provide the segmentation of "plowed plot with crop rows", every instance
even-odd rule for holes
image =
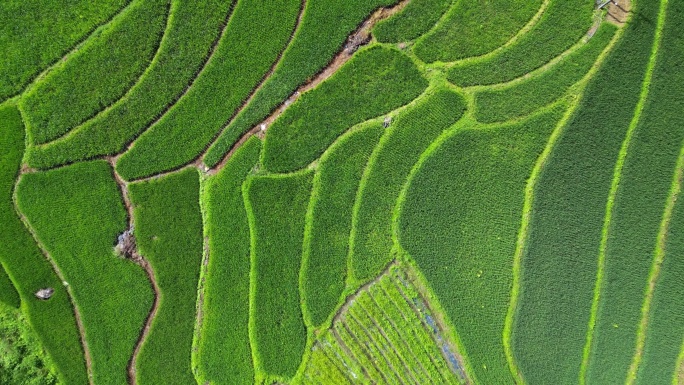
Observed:
[[[684,169],[684,2],[677,0],[248,0],[73,0],[9,0],[0,2],[0,326],[0,384],[227,384],[422,384],[541,385],[684,384],[684,281],[681,195]]]

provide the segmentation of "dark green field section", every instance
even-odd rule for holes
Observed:
[[[120,98],[137,80],[149,64],[157,49],[165,28],[169,7],[169,0],[133,0],[131,4],[109,24],[86,42],[80,49],[53,68],[42,78],[36,81],[22,97],[19,105],[26,123],[29,139],[32,144],[41,144],[57,138],[94,115]]]
[[[0,263],[0,302],[10,307],[17,309],[20,305],[20,299],[19,294],[13,283]]]
[[[143,344],[137,362],[137,384],[185,384],[196,383],[191,368],[191,354],[196,310],[197,288],[202,256],[202,219],[199,204],[199,175],[195,169],[187,169],[160,179],[130,185],[130,196],[134,207],[135,235],[140,254],[149,261],[159,288],[158,309],[148,335]]]
[[[381,42],[391,42],[395,43],[413,40],[428,32],[447,11],[454,0],[411,0],[399,13],[388,19],[380,21],[373,30],[373,35]]]
[[[230,15],[234,0],[219,0],[196,2],[172,0],[166,30],[155,56],[136,84],[121,98],[92,118],[58,139],[43,145],[33,147],[28,151],[27,161],[32,167],[48,168],[105,154],[112,154],[124,150],[125,146],[138,136],[160,116],[164,115],[192,85],[209,58]]]
[[[673,383],[681,383],[672,381],[680,376],[681,370],[678,366],[678,357],[682,348],[684,339],[684,288],[681,284],[684,280],[684,218],[684,205],[682,204],[680,191],[673,211],[665,246],[665,253],[651,303],[651,307],[648,317],[648,327],[645,337],[645,342],[640,365],[638,369],[635,384],[642,385],[669,385]],[[668,17],[673,14],[668,10]]]
[[[260,141],[254,136],[238,150],[219,173],[203,181],[201,197],[205,214],[205,235],[208,239],[209,258],[205,276],[204,299],[197,357],[199,383],[209,382],[217,384],[253,384],[254,374],[248,328],[249,320],[250,262],[250,231],[241,188],[243,182],[258,161],[260,149]]]
[[[426,300],[406,278],[406,274],[399,268],[393,267],[375,281],[347,300],[345,307],[335,319],[331,328],[318,337],[313,345],[311,354],[299,379],[293,382],[297,384],[369,384],[375,383],[400,384],[464,384],[465,379],[453,351]]]
[[[595,2],[591,0],[581,0],[581,4],[562,0],[550,0],[550,4],[536,25],[527,33],[513,44],[490,56],[463,62],[451,68],[448,74],[448,80],[460,86],[486,85],[505,82],[524,75],[546,63],[569,48],[586,34],[592,23],[592,18]]]
[[[208,151],[203,163],[211,167],[215,166],[237,141],[240,136],[262,121],[301,85],[312,78],[326,66],[343,46],[346,39],[376,8],[395,4],[399,0],[306,0],[300,23],[290,43],[273,73],[256,92],[250,102],[225,129]]]
[[[559,62],[546,71],[515,83],[501,87],[485,89],[474,94],[475,104],[475,116],[478,121],[488,123],[507,120],[528,114],[558,99],[571,87],[583,78],[596,63],[598,57],[605,51],[606,47],[614,36],[617,29],[613,24],[603,23],[595,34],[588,42],[569,54]]]
[[[550,135],[564,112],[565,104],[561,104],[519,123],[505,123],[499,126],[481,126],[464,124],[438,141],[437,146],[427,151],[409,179],[405,200],[401,203],[398,227],[400,244],[412,257],[430,284],[456,328],[478,383],[489,384],[515,384],[506,360],[502,336],[512,285],[512,268],[516,245],[516,235],[520,225],[526,181],[536,160],[543,150]]]
[[[323,152],[336,138],[353,125],[381,115],[408,103],[419,95],[427,87],[427,83],[410,59],[399,51],[379,46],[374,46],[360,53],[331,78],[312,91],[304,94],[293,107],[284,112],[268,131],[264,143],[263,164],[266,169],[276,172],[284,172],[293,171],[304,167],[319,157]]]
[[[654,36],[658,10],[658,3],[640,3],[635,16],[615,48],[587,87],[577,109],[564,128],[536,182],[525,251],[522,256],[520,295],[513,326],[513,352],[523,376],[528,384],[570,384],[578,381],[592,305],[604,217],[613,174],[621,145],[634,114],[641,90]],[[620,100],[620,108],[612,108],[616,100]]]
[[[373,121],[361,124],[340,138],[321,158],[319,167],[313,180],[312,196],[307,212],[301,277],[304,314],[312,326],[320,326],[325,322],[336,307],[345,288],[348,266],[348,245],[352,224],[352,213],[356,195],[365,167],[374,148],[384,131],[381,121]]]
[[[503,45],[517,33],[535,14],[544,1],[540,0],[494,0],[485,2],[478,0],[459,0],[453,2],[449,10],[431,31],[416,41],[413,50],[418,57],[425,62],[430,63],[438,61],[445,62],[450,62],[474,56],[482,55]]]
[[[310,196],[313,176],[310,171],[287,175],[255,176],[247,179],[242,189],[249,222],[251,244],[250,336],[255,364],[261,375],[279,379],[288,379],[294,376],[304,353],[307,333],[300,305],[299,277],[306,212]]]
[[[659,233],[669,192],[684,136],[684,120],[681,115],[684,97],[681,92],[684,76],[681,70],[683,49],[681,37],[673,30],[681,27],[682,16],[680,11],[666,11],[666,23],[659,52],[654,56],[655,64],[647,98],[631,139],[626,149],[627,153],[621,172],[620,183],[615,199],[606,248],[604,274],[600,290],[600,298],[590,359],[587,374],[587,382],[593,384],[610,384],[623,381],[626,377],[635,351],[638,330],[641,320],[641,309],[652,263],[659,241]],[[681,347],[681,339],[669,345]],[[672,4],[668,8],[678,8]]]
[[[17,187],[18,206],[61,272],[73,295],[73,299],[81,318],[92,361],[93,381],[99,384],[119,384],[127,382],[127,365],[152,303],[152,293],[145,272],[138,266],[113,254],[113,246],[118,237],[127,227],[126,212],[123,206],[120,191],[114,180],[111,167],[104,161],[82,163],[52,171],[23,175]],[[87,190],[73,186],[88,186]]]
[[[408,108],[394,119],[372,154],[364,172],[354,207],[351,237],[350,241],[351,275],[350,280],[354,283],[363,283],[378,275],[393,258],[393,249],[392,228],[394,207],[404,184],[413,166],[418,160],[421,154],[437,136],[460,119],[465,109],[465,102],[459,93],[446,89],[435,89]]]
[[[197,158],[217,135],[251,91],[256,86],[286,47],[295,26],[300,9],[300,0],[291,0],[276,2],[256,0],[243,0],[237,4],[215,53],[190,89],[167,114],[135,141],[133,145],[117,162],[117,169],[125,179],[131,180],[178,168]],[[251,30],[255,32],[244,33]]]
[[[60,381],[73,384],[87,383],[87,376],[84,355],[69,295],[18,216],[13,205],[12,195],[24,148],[24,129],[19,112],[15,106],[6,104],[0,107],[0,148],[4,149],[0,157],[0,192],[2,199],[0,206],[0,221],[3,229],[0,233],[0,261],[15,285],[21,299],[22,309],[30,325],[37,335],[43,347],[50,356]],[[55,292],[49,301],[40,301],[33,295],[37,290],[48,287],[54,288]]]
[[[86,40],[89,34],[99,26],[108,22],[131,1],[123,0],[105,0],[94,3],[88,0],[69,0],[41,1],[7,0],[0,3],[0,52],[4,53],[0,57],[0,97],[0,101],[19,93],[43,70],[53,64],[82,41]]]

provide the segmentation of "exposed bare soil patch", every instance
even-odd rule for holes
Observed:
[[[628,17],[631,10],[631,0],[613,0],[608,6],[608,10],[606,18],[608,21],[621,27],[626,22]]]

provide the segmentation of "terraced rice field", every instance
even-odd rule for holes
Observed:
[[[677,0],[615,0],[611,2],[547,0],[110,0],[84,1],[8,0],[0,3],[0,362],[0,384],[142,384],[279,384],[684,385],[684,146],[684,2]]]

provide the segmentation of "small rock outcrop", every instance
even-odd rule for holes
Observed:
[[[48,288],[43,288],[35,292],[34,295],[39,299],[43,300],[47,300],[51,298],[51,297],[54,293],[54,289],[50,287],[46,287]]]

